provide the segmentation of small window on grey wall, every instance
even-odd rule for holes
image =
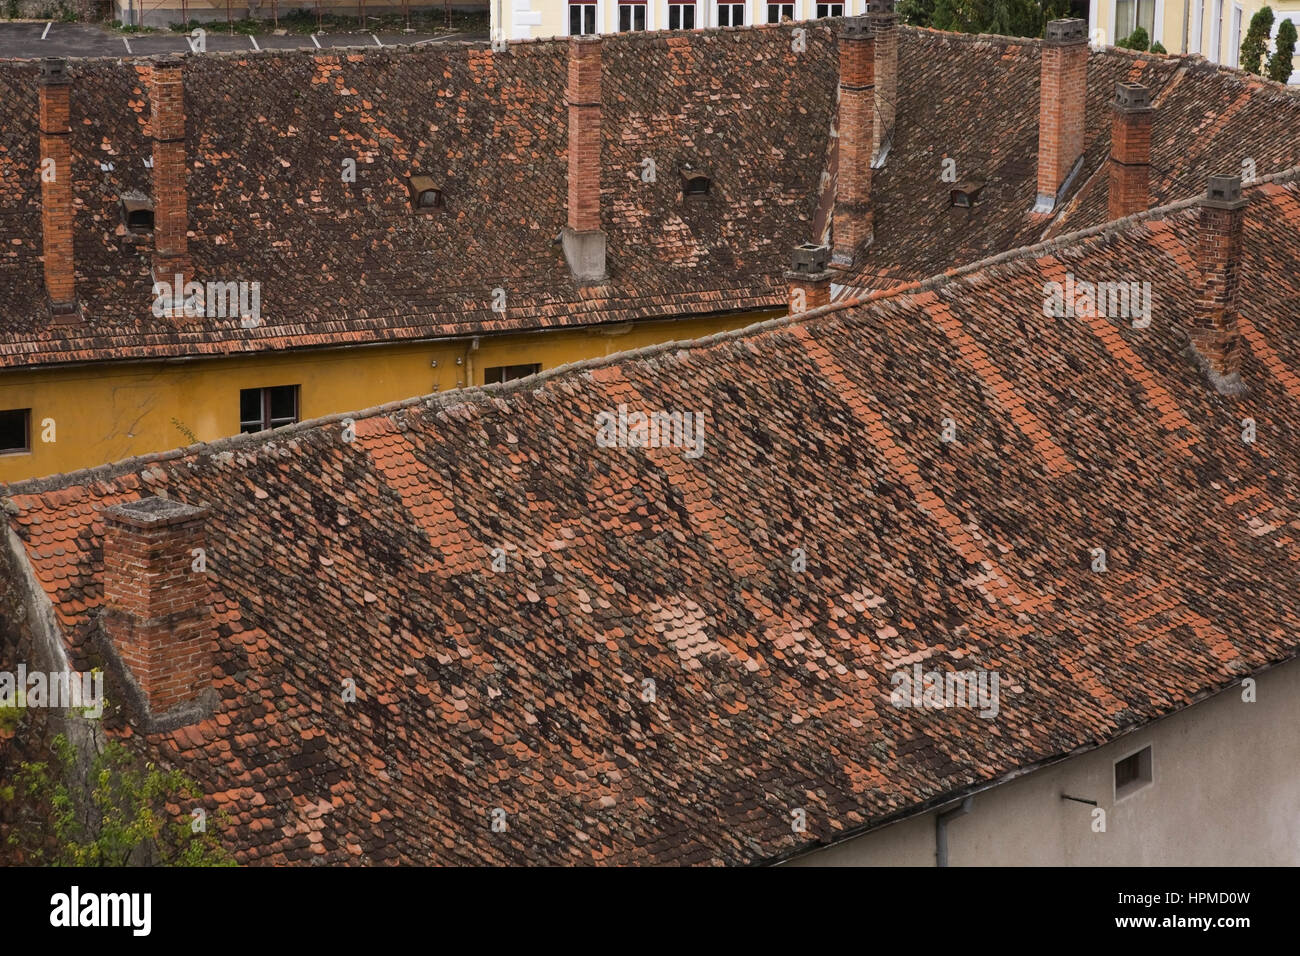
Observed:
[[[1115,798],[1119,799],[1139,790],[1153,781],[1152,764],[1152,748],[1149,746],[1114,763]]]

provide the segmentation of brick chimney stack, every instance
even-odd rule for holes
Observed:
[[[852,266],[858,254],[873,238],[871,194],[874,118],[875,35],[868,16],[845,18],[839,34],[840,71],[840,96],[837,125],[838,129],[836,191],[833,225],[833,264],[844,266]]]
[[[1224,395],[1239,395],[1247,391],[1240,377],[1242,341],[1239,325],[1239,292],[1244,214],[1248,202],[1243,198],[1241,176],[1214,175],[1210,177],[1207,194],[1201,203],[1196,258],[1199,274],[1197,306],[1189,336],[1196,357],[1216,391]]]
[[[210,686],[215,625],[205,570],[195,570],[196,550],[205,548],[207,510],[153,496],[113,507],[105,511],[104,562],[104,631],[111,652],[124,666],[130,686],[139,694],[142,714],[152,729],[182,726],[209,713],[216,694]]]
[[[40,162],[44,271],[45,285],[54,322],[62,324],[75,320],[76,310],[74,249],[73,245],[74,211],[70,137],[70,101],[71,81],[67,74],[67,60],[60,58],[47,58],[42,61],[39,86],[40,134]]]
[[[831,273],[828,268],[830,253],[828,246],[805,243],[794,248],[792,255],[792,268],[788,271],[790,314],[795,315],[831,304]]]
[[[567,92],[569,133],[568,160],[568,224],[561,237],[566,260],[575,279],[585,283],[606,279],[606,238],[601,228],[600,183],[601,173],[601,42],[600,37],[570,37]]]
[[[156,282],[174,282],[178,273],[186,283],[194,277],[188,247],[187,168],[185,150],[185,114],[182,63],[179,57],[165,56],[153,61],[151,72],[150,95],[152,108],[150,132],[153,139],[154,237],[155,255],[152,274]]]
[[[882,168],[893,141],[897,101],[898,43],[897,18],[895,11],[895,0],[869,0],[868,8],[870,20],[875,36],[875,109],[873,127],[873,168]]]
[[[1114,220],[1145,211],[1149,206],[1149,181],[1153,111],[1149,89],[1139,84],[1117,82],[1113,110],[1109,178],[1108,219]]]
[[[1049,214],[1054,208],[1077,171],[1083,154],[1086,110],[1087,24],[1083,19],[1063,19],[1047,22],[1041,58],[1037,201],[1032,211]]]

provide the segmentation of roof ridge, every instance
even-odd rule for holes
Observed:
[[[237,435],[125,459],[85,469],[24,480],[0,486],[5,500],[17,495],[38,494],[98,480],[114,478],[149,465],[238,450],[290,439],[348,420],[354,421],[401,412],[418,406],[439,409],[486,402],[513,391],[532,388],[553,378],[564,378],[612,365],[647,361],[674,351],[710,348],[722,342],[756,337],[791,325],[803,325],[843,311],[930,291],[1009,262],[1027,262],[1068,246],[1074,246],[1148,220],[1161,219],[1199,205],[1203,197],[1198,196],[1005,252],[903,285],[844,300],[799,314],[781,316],[738,329],[723,331],[691,340],[655,343],[638,349],[571,362],[515,381],[460,388],[408,398],[363,409],[314,418],[272,430]],[[1253,180],[1245,189],[1300,179],[1300,165]]]

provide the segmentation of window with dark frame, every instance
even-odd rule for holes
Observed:
[[[30,409],[12,409],[0,411],[0,455],[30,452]]]
[[[743,3],[720,3],[718,7],[718,15],[717,26],[744,26],[744,11],[745,7]]]
[[[776,24],[782,22],[782,20],[794,20],[794,3],[769,3],[767,6],[767,24]]]
[[[619,32],[642,31],[646,29],[646,17],[647,5],[645,0],[636,0],[632,2],[621,0],[618,6],[619,22]]]
[[[842,17],[844,14],[844,3],[817,3],[815,8],[816,10],[816,18],[837,17]]]
[[[489,367],[485,368],[484,377],[484,384],[490,384],[506,382],[527,377],[541,371],[540,363],[525,364]]]
[[[1149,746],[1113,764],[1114,766],[1114,776],[1115,798],[1122,798],[1140,789],[1153,780],[1152,767],[1152,748]]]
[[[574,36],[593,35],[597,32],[596,27],[596,19],[597,5],[593,3],[569,3],[569,35]]]
[[[690,30],[695,28],[695,17],[696,9],[694,3],[670,3],[668,8],[669,22],[669,29],[675,29]]]
[[[252,433],[295,423],[299,420],[299,385],[288,385],[264,388],[244,389],[240,391],[240,433]]]

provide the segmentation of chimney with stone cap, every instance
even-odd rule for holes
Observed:
[[[73,181],[70,138],[70,100],[71,82],[67,73],[67,60],[60,58],[42,59],[39,84],[41,209],[45,284],[53,320],[61,325],[76,320],[75,267],[73,237],[74,221]]]
[[[873,127],[873,168],[882,168],[893,141],[895,125],[898,78],[898,34],[894,0],[869,0],[868,6],[869,16],[875,37],[875,107]]]
[[[178,274],[185,283],[194,277],[188,246],[187,175],[185,141],[185,115],[182,61],[179,57],[163,56],[152,62],[149,93],[152,106],[150,132],[153,142],[154,224],[154,250],[153,277],[156,282],[174,282]]]
[[[103,628],[109,651],[123,666],[128,685],[138,697],[139,708],[149,730],[174,728],[199,720],[211,712],[216,697],[211,685],[215,628],[206,569],[206,510],[156,496],[113,506],[105,511]]]
[[[840,96],[837,126],[836,194],[833,221],[833,263],[842,266],[852,266],[858,254],[873,238],[871,195],[874,118],[875,35],[868,16],[845,18],[839,33]]]
[[[569,39],[567,103],[569,128],[568,161],[568,223],[561,236],[562,245],[571,273],[579,282],[596,282],[606,278],[606,238],[601,228],[601,208],[600,199],[602,118],[601,97],[601,41],[599,37],[576,36]]]
[[[790,314],[795,315],[831,304],[831,273],[828,268],[830,253],[828,246],[804,243],[792,250],[792,267],[786,274],[789,284],[789,304]]]
[[[1113,221],[1149,209],[1149,186],[1153,111],[1149,89],[1141,84],[1117,82],[1113,110],[1109,177],[1108,218]]]
[[[1242,340],[1239,324],[1239,288],[1246,200],[1243,196],[1241,177],[1236,175],[1214,175],[1209,178],[1207,194],[1201,203],[1196,255],[1198,271],[1197,300],[1189,336],[1194,354],[1216,391],[1224,395],[1241,395],[1247,390],[1240,377]]]
[[[1037,200],[1032,212],[1047,213],[1053,211],[1077,172],[1083,157],[1086,110],[1087,26],[1083,19],[1061,19],[1047,22],[1041,57]]]

